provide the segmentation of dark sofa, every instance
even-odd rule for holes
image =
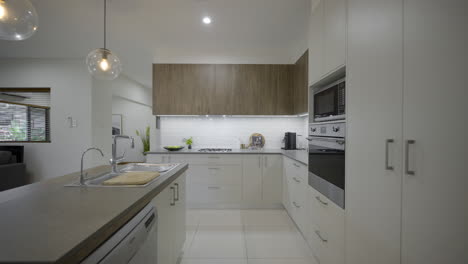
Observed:
[[[22,157],[13,154],[18,154],[14,151],[4,150],[0,150],[0,191],[2,191],[18,187],[27,184],[26,165],[22,161]]]

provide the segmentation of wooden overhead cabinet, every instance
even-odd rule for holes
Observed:
[[[258,64],[153,64],[153,115],[289,115],[296,114],[296,109],[302,111],[307,108],[307,102],[302,99],[298,101],[294,97],[308,92],[306,81],[302,91],[298,91],[298,87],[294,81],[296,65]],[[305,104],[298,107],[295,103]]]

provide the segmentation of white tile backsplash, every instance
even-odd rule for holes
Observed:
[[[282,144],[282,140],[285,132],[295,132],[302,137],[301,144],[305,144],[305,137],[307,130],[307,117],[161,117],[161,124],[159,132],[162,146],[173,145],[183,145],[182,138],[193,137],[194,142],[193,147],[196,148],[218,147],[223,148],[239,148],[241,143],[248,144],[250,135],[254,133],[259,133],[266,137],[266,142],[265,148],[281,148]]]

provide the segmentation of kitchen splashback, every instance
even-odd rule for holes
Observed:
[[[285,132],[295,132],[299,135],[302,135],[302,142],[299,144],[305,145],[305,137],[307,130],[307,123],[308,117],[217,117],[161,117],[159,134],[160,138],[161,146],[174,145],[183,145],[182,138],[194,137],[194,148],[239,148],[241,143],[248,144],[250,135],[254,133],[261,133],[266,139],[265,148],[282,148],[282,141]]]

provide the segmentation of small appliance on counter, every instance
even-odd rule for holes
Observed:
[[[283,141],[284,145],[283,145],[282,149],[287,150],[293,150],[297,149],[296,146],[296,133],[292,132],[286,132]]]

